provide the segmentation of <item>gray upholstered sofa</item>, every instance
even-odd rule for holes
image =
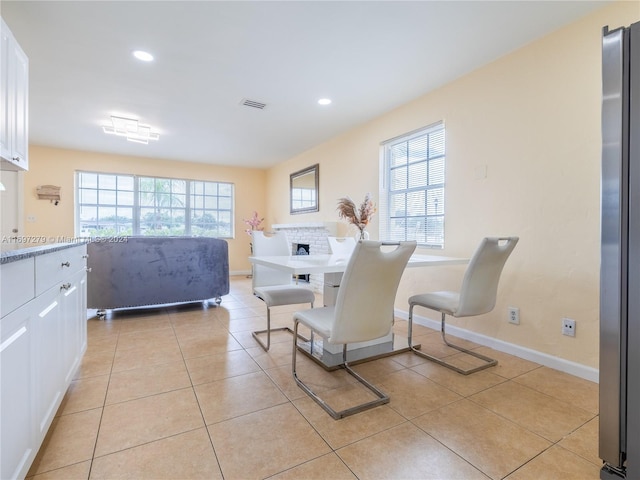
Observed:
[[[87,279],[87,307],[100,310],[99,314],[109,309],[125,308],[172,303],[203,301],[214,299],[219,305],[222,296],[229,293],[229,273],[228,246],[225,240],[203,237],[151,237],[137,236],[94,240],[87,245],[89,273]]]

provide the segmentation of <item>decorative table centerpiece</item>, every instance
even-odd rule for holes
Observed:
[[[365,229],[376,211],[376,207],[371,198],[370,193],[367,193],[364,200],[360,206],[358,207],[350,197],[343,197],[338,200],[338,205],[337,207],[339,218],[347,220],[350,224],[355,225],[359,232],[356,236],[356,240],[365,240],[369,238],[369,234]]]

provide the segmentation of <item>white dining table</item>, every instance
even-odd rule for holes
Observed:
[[[248,258],[252,264],[265,266],[287,272],[294,276],[309,274],[324,274],[323,300],[325,306],[334,306],[341,279],[350,257],[343,255],[315,254],[311,255],[271,256],[252,256]],[[349,357],[351,361],[370,360],[384,356],[408,351],[408,345],[403,346],[396,344],[393,332],[386,337],[370,342],[355,343],[348,345]],[[317,336],[310,341],[299,344],[300,350],[329,370],[336,368],[342,363],[342,346],[330,344]],[[469,262],[469,258],[464,258],[434,255],[415,254],[410,257],[406,268],[464,265]]]
[[[349,256],[341,255],[317,254],[319,255],[264,256],[255,256],[249,257],[249,261],[254,264],[262,265],[291,273],[292,275],[296,275],[320,273],[340,273],[345,271]],[[426,267],[468,264],[469,258],[463,258],[434,255],[413,254],[409,260],[406,268],[419,267]]]

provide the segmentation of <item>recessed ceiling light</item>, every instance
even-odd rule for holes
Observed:
[[[135,57],[141,61],[150,62],[154,60],[154,56],[147,52],[139,50],[137,50],[133,52],[134,57]]]
[[[321,98],[323,99],[319,99],[318,102],[319,105],[328,105],[332,103],[332,100],[328,98]]]

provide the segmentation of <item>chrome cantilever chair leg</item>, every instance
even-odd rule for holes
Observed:
[[[412,342],[413,311],[414,305],[410,305],[408,324],[408,346],[414,353],[421,357],[425,358],[455,371],[461,374],[466,375],[494,366],[498,363],[498,361],[471,350],[452,344],[446,340],[445,325],[445,313],[441,311],[441,333],[443,341],[447,346],[455,349],[463,353],[467,354],[484,361],[485,363],[479,366],[468,369],[462,369],[450,363],[446,362],[441,359],[417,349]]]
[[[296,369],[297,347],[298,328],[299,322],[295,320],[294,325],[294,338],[292,356],[292,372],[296,383],[321,407],[330,415],[337,420],[360,412],[377,406],[389,403],[390,397],[362,377],[350,367],[347,361],[347,344],[343,344],[343,363],[341,367],[379,398],[353,407],[351,407],[340,411],[336,411],[299,379]]]
[[[282,327],[271,329],[271,322],[270,307],[267,307],[267,327],[265,330],[253,331],[252,334],[253,337],[266,352],[270,349],[271,337],[271,331],[285,331],[293,334],[293,330],[289,327]],[[260,339],[258,335],[266,333],[267,337],[266,344]],[[297,337],[306,342],[310,340],[301,335],[297,335]],[[313,308],[313,303],[311,303],[311,308]]]

